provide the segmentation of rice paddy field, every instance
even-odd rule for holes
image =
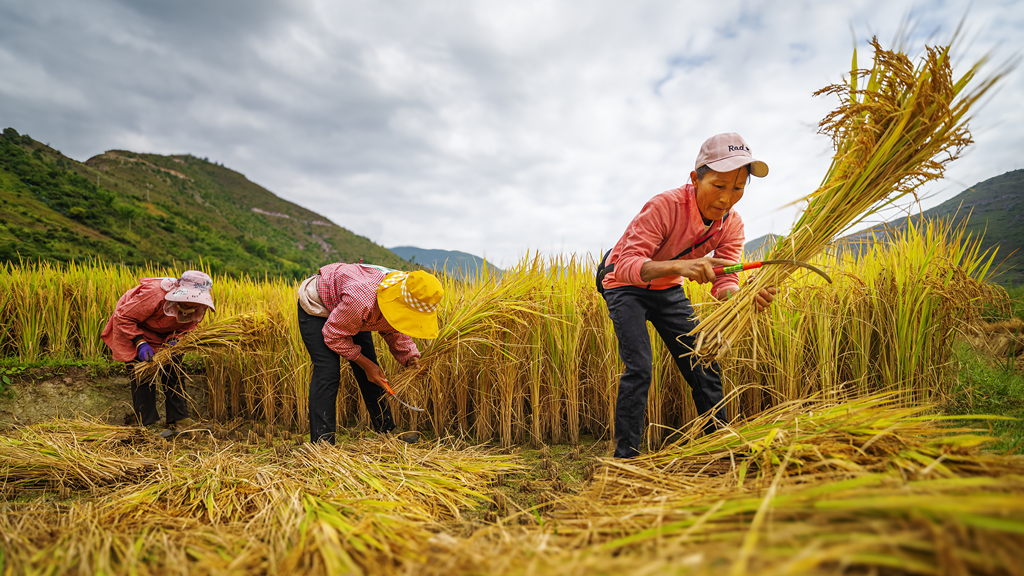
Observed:
[[[215,277],[213,293],[218,309],[176,346],[205,381],[207,402],[197,428],[166,442],[146,430],[77,417],[14,427],[0,434],[0,574],[1005,574],[1024,574],[1024,457],[996,431],[1007,419],[971,411],[961,360],[964,342],[989,321],[1011,317],[1014,303],[988,276],[996,255],[980,251],[979,239],[938,222],[910,223],[886,241],[851,247],[823,242],[865,214],[862,205],[820,207],[837,193],[859,195],[857,175],[884,161],[852,152],[847,140],[878,139],[877,108],[857,109],[858,98],[889,97],[905,133],[921,127],[926,118],[912,113],[920,92],[954,101],[968,80],[941,75],[947,54],[939,49],[921,69],[876,54],[875,72],[852,73],[867,85],[844,93],[853,109],[839,133],[837,162],[786,249],[831,274],[832,283],[797,269],[763,274],[746,286],[778,285],[777,300],[767,312],[755,315],[745,295],[719,303],[702,286],[686,285],[699,315],[710,321],[704,357],[720,357],[730,425],[708,436],[673,359],[653,332],[654,365],[643,456],[623,461],[606,458],[614,430],[616,387],[622,369],[610,320],[594,285],[594,262],[586,258],[528,256],[500,276],[445,277],[438,338],[419,342],[422,370],[402,371],[380,341],[378,355],[399,397],[425,412],[392,405],[399,427],[423,431],[426,439],[412,445],[371,433],[351,372],[342,368],[338,446],[309,444],[306,405],[310,366],[297,329],[295,283],[274,279]],[[104,264],[21,263],[0,268],[0,356],[17,363],[105,362],[108,354],[98,336],[119,296],[145,276],[177,276],[182,270],[138,270]],[[862,186],[865,194],[880,187],[903,195],[942,170],[929,151],[951,160],[970,139],[958,128],[966,110],[946,103],[952,113],[934,115],[952,145],[922,143],[923,152],[895,162],[910,176]],[[138,371],[154,378],[175,359],[164,353]],[[919,87],[894,96],[886,86]]]
[[[1010,307],[1005,291],[984,281],[993,257],[978,251],[976,238],[934,224],[908,228],[892,245],[878,244],[859,253],[832,250],[814,261],[835,279],[831,286],[812,274],[795,276],[722,366],[733,427],[702,438],[688,390],[659,339],[649,406],[648,454],[625,463],[607,459],[619,364],[609,319],[593,286],[592,261],[527,258],[501,278],[447,278],[439,338],[420,343],[427,372],[414,375],[386,365],[402,399],[427,409],[421,414],[393,405],[401,426],[425,431],[428,439],[412,446],[369,433],[352,375],[344,368],[339,406],[342,438],[337,447],[308,444],[304,405],[309,366],[296,332],[294,285],[274,280],[215,278],[216,312],[182,344],[197,349],[211,398],[202,429],[167,442],[145,431],[76,418],[10,429],[0,436],[0,572],[15,574],[151,574],[428,573],[505,574],[544,573],[949,573],[1020,574],[1024,547],[1024,457],[991,449],[1000,439],[990,434],[996,416],[945,415],[958,386],[955,342],[975,324]],[[97,336],[116,299],[142,276],[172,274],[97,265],[59,268],[44,263],[7,267],[1,275],[3,354],[26,362],[43,359],[103,359],[106,352]],[[700,310],[718,306],[704,290],[689,288]],[[379,357],[391,361],[382,342]]]

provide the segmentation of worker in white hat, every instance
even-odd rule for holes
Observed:
[[[122,295],[101,335],[102,340],[111,348],[114,360],[122,362],[147,362],[165,346],[173,345],[181,335],[194,329],[204,317],[207,310],[215,310],[212,295],[212,278],[202,271],[188,270],[179,278],[142,278],[139,284]],[[175,364],[164,376],[166,429],[159,434],[170,437],[193,424],[182,386],[180,369]],[[156,382],[140,382],[133,376],[131,384],[132,403],[137,425],[146,426],[156,423],[159,419],[156,403]]]

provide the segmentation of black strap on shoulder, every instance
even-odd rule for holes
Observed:
[[[605,263],[612,250],[612,248],[605,252],[605,253],[597,267],[596,274],[596,287],[598,292],[603,295],[604,291],[603,280],[606,275],[614,269],[614,264],[605,265]]]
[[[604,292],[603,281],[604,277],[615,269],[615,264],[611,263],[606,266],[605,263],[612,250],[610,249],[605,253],[597,267],[596,276],[596,284],[597,290],[602,296]],[[714,232],[700,239],[694,244],[684,250],[670,260],[677,260],[683,258],[704,244],[716,235],[722,228],[720,228]],[[722,219],[723,225],[728,216],[728,212]]]

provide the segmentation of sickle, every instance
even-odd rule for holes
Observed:
[[[718,266],[713,268],[713,271],[716,275],[726,273],[726,274],[746,270],[750,270],[759,268],[767,264],[772,265],[781,264],[794,265],[808,269],[824,278],[828,283],[832,283],[830,276],[820,269],[805,262],[796,260],[786,259],[755,261],[725,266]]]
[[[397,397],[395,393],[391,388],[385,379],[384,389],[402,405],[411,410],[424,413],[425,409],[415,407],[407,404]]]

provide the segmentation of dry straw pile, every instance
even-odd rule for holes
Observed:
[[[892,394],[838,404],[819,400],[788,403],[707,437],[699,437],[699,427],[666,449],[626,462],[599,460],[590,482],[568,487],[568,494],[533,494],[535,506],[483,522],[481,512],[502,477],[507,482],[524,468],[517,459],[446,441],[416,447],[388,439],[357,439],[339,447],[296,445],[254,435],[252,445],[198,438],[156,443],[134,432],[85,422],[62,421],[14,430],[0,445],[0,572],[18,574],[413,574],[825,574],[1019,574],[1024,538],[1024,457],[985,453],[986,436],[935,415],[929,408],[903,408]]]
[[[699,439],[699,426],[689,436],[662,451],[625,462],[604,459],[591,483],[578,494],[539,506],[537,526],[512,528],[507,521],[501,528],[476,533],[461,565],[479,573],[506,574],[967,574],[1020,574],[1024,534],[1024,458],[984,453],[986,438],[922,409],[899,408],[893,396],[882,395],[844,404],[813,401],[786,404],[730,429]]]
[[[495,455],[447,441],[415,448],[390,439],[366,440],[341,447],[278,444],[270,450],[260,438],[255,446],[228,442],[183,440],[169,447],[131,429],[115,429],[89,422],[59,421],[50,424],[17,429],[0,444],[0,573],[97,574],[397,574],[401,566],[422,556],[442,523],[456,522],[462,511],[487,500],[481,491],[493,477],[518,469],[511,456]]]
[[[928,181],[942,177],[946,164],[956,159],[971,142],[967,124],[972,107],[993,87],[1007,69],[969,87],[983,62],[977,63],[959,78],[952,77],[952,45],[926,48],[926,53],[917,67],[905,53],[885,49],[873,39],[874,61],[871,69],[858,69],[855,51],[848,83],[828,86],[815,94],[838,94],[841,106],[821,120],[818,131],[831,137],[836,151],[830,167],[820,187],[804,199],[809,202],[789,235],[779,240],[767,259],[792,259],[809,261],[820,254],[837,236],[876,211],[911,193]],[[697,337],[694,354],[704,362],[724,359],[754,325],[754,297],[763,288],[782,285],[797,268],[781,265],[766,268],[723,305],[707,316],[693,332]]]

